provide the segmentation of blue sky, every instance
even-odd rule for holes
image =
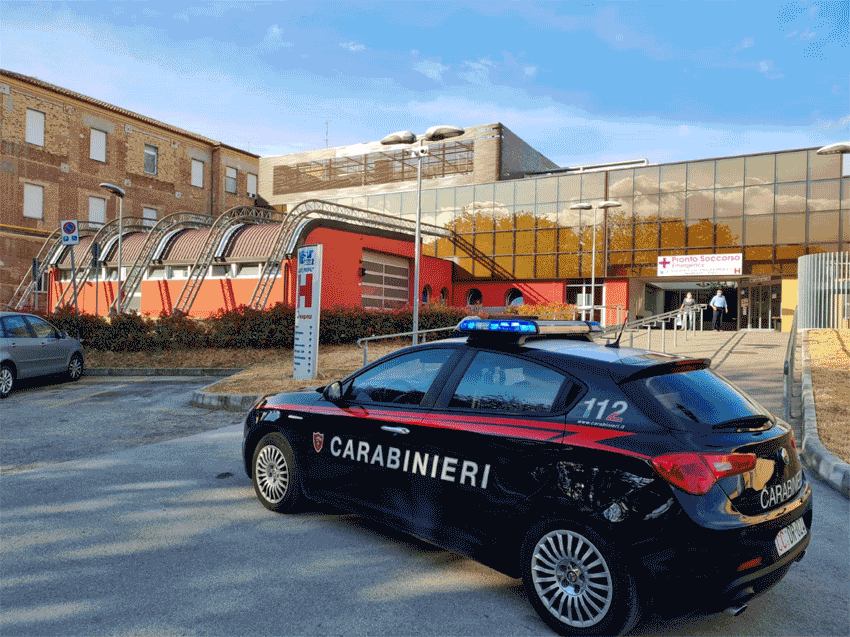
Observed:
[[[398,2],[376,3],[330,2],[20,2],[5,0],[0,5],[0,65],[261,155],[279,154],[326,147],[337,146],[376,140],[398,129],[420,132],[437,123],[465,126],[501,122],[562,167],[644,157],[653,163],[805,147],[850,139],[850,2],[667,2]]]

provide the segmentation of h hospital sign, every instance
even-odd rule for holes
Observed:
[[[742,253],[727,254],[679,255],[658,257],[657,264],[657,276],[703,276],[726,275],[742,275]]]

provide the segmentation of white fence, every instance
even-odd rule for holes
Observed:
[[[850,252],[836,252],[807,255],[798,258],[798,329],[814,328],[826,328],[843,329],[850,328]]]

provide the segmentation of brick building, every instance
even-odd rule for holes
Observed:
[[[254,206],[257,194],[258,156],[222,143],[33,78],[5,70],[0,71],[0,235],[0,306],[6,305],[47,238],[57,228],[61,219],[76,219],[96,227],[118,217],[117,198],[98,186],[105,181],[124,188],[123,217],[136,225],[151,226],[166,215],[179,212],[214,217],[235,206]],[[44,308],[44,283],[40,283]]]

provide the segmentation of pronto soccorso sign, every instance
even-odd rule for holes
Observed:
[[[679,255],[667,256],[661,256],[657,258],[657,276],[699,276],[722,275],[740,275],[742,271],[743,253],[726,254]]]

